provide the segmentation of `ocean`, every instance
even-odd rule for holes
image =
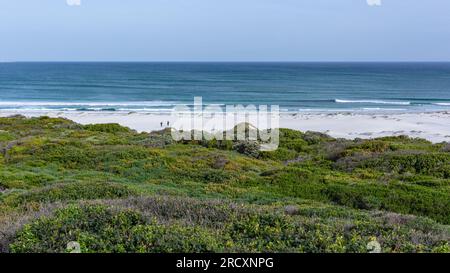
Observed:
[[[333,112],[348,111],[371,112],[409,112],[442,111],[450,110],[450,63],[115,63],[0,63],[0,111],[24,112],[29,111],[105,111],[158,112],[170,111],[175,104],[192,104],[195,96],[202,96],[204,104],[279,105],[282,111],[295,112]]]

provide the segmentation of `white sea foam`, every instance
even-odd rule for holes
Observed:
[[[106,112],[110,111],[125,112],[138,112],[161,113],[171,113],[173,110],[173,108],[100,108],[96,107],[80,108],[56,108],[34,107],[27,108],[12,108],[0,109],[1,112],[18,112],[22,113],[33,112]]]
[[[450,102],[447,102],[443,103],[433,103],[433,105],[442,106],[450,106]]]
[[[98,107],[126,106],[144,107],[147,106],[151,107],[160,106],[171,106],[176,105],[176,102],[164,101],[147,101],[125,102],[67,102],[45,101],[0,101],[0,107],[19,107],[42,106],[50,106],[54,107],[75,106]]]
[[[409,105],[412,103],[408,101],[392,101],[374,100],[351,100],[335,99],[335,102],[338,103],[360,103],[377,104],[381,104],[400,105]]]
[[[366,108],[362,108],[362,110],[367,111],[405,111],[408,109],[400,108],[381,108],[377,107],[371,108],[372,107],[368,107]]]
[[[173,108],[118,108],[117,111],[131,112],[135,111],[136,112],[148,112],[165,113],[169,113],[173,111]]]

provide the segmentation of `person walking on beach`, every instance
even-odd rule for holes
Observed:
[[[163,122],[160,122],[160,126],[163,127]]]
[[[170,123],[171,122],[167,121],[167,127],[169,127]]]

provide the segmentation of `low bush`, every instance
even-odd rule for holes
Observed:
[[[298,152],[284,148],[278,148],[277,150],[273,151],[265,151],[260,153],[259,158],[263,159],[267,159],[279,161],[285,161],[292,160],[298,157]]]
[[[0,251],[6,251],[14,238],[13,250],[19,252],[64,252],[68,240],[80,241],[85,252],[172,252],[176,251],[199,252],[207,251],[244,252],[365,252],[369,241],[376,240],[381,243],[384,252],[449,252],[450,156],[443,143],[433,144],[425,140],[402,137],[391,137],[368,140],[357,139],[353,140],[335,139],[324,134],[280,129],[280,148],[272,152],[260,152],[258,142],[227,140],[172,141],[169,129],[150,133],[138,133],[116,124],[91,125],[83,126],[65,119],[12,117],[0,119]],[[248,132],[255,129],[246,125]],[[64,207],[58,214],[54,210]]]
[[[329,220],[302,216],[300,209],[297,216],[291,216],[265,211],[251,210],[243,214],[236,214],[229,218],[220,220],[221,224],[214,226],[204,226],[200,220],[194,225],[185,222],[181,219],[165,222],[150,215],[146,216],[139,210],[126,208],[118,209],[104,205],[82,205],[58,210],[50,216],[45,216],[24,226],[17,234],[9,246],[10,252],[67,252],[67,243],[75,241],[80,244],[82,252],[118,252],[175,253],[230,252],[367,252],[367,243],[375,239],[381,243],[383,252],[395,252],[404,251],[415,252],[428,251],[443,252],[448,251],[448,233],[435,226],[412,217],[407,218],[391,214],[361,215],[355,218],[333,218]],[[399,228],[399,225],[410,226],[415,229]],[[424,230],[423,225],[430,228]],[[164,211],[159,211],[161,217]]]
[[[128,132],[132,131],[128,128],[115,123],[110,123],[112,124],[92,124],[86,125],[83,127],[85,130],[92,131],[110,133],[117,133],[124,132]]]
[[[311,171],[300,168],[293,168],[291,167],[264,173],[264,177],[270,184],[271,190],[286,195],[325,202],[330,202],[358,209],[371,210],[383,210],[429,217],[439,222],[446,224],[450,224],[450,208],[448,200],[448,192],[439,189],[434,189],[416,185],[411,185],[395,182],[391,182],[387,184],[375,182],[352,182],[349,177],[343,177],[324,175],[313,170]]]
[[[448,175],[448,166],[450,166],[450,154],[432,153],[423,154],[425,153],[409,154],[397,154],[390,154],[374,159],[369,159],[361,163],[361,167],[372,168],[387,172],[405,173],[409,172],[434,176],[444,178],[450,178]]]
[[[71,207],[58,211],[53,218],[42,218],[30,225],[26,225],[18,234],[15,240],[10,246],[11,252],[30,252],[35,253],[50,252],[67,253],[67,243],[75,241],[80,244],[82,252],[143,252],[162,253],[173,252],[178,253],[189,252],[194,253],[218,251],[218,244],[213,232],[199,227],[188,227],[177,224],[165,225],[153,221],[147,222],[142,215],[135,211],[127,210],[118,212],[110,210],[103,206],[88,206],[84,207]]]
[[[228,172],[221,170],[208,170],[203,172],[202,177],[203,180],[208,183],[223,183],[230,179],[232,177],[231,176]]]
[[[254,141],[239,141],[234,144],[233,145],[232,149],[240,153],[251,157],[256,158],[259,156],[260,150],[260,146],[258,142]]]
[[[32,202],[46,203],[59,201],[78,200],[100,199],[107,198],[124,198],[134,194],[134,192],[127,187],[116,183],[102,182],[69,182],[65,183],[56,184],[22,193],[17,196],[11,196],[3,201],[10,205],[15,205],[15,206]]]

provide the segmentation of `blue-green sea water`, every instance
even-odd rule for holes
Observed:
[[[443,111],[450,110],[450,63],[0,63],[0,111],[137,111],[148,112],[169,111],[175,104],[192,104],[195,96],[203,96],[203,104],[232,104],[279,105],[282,110],[295,112],[348,111]]]

